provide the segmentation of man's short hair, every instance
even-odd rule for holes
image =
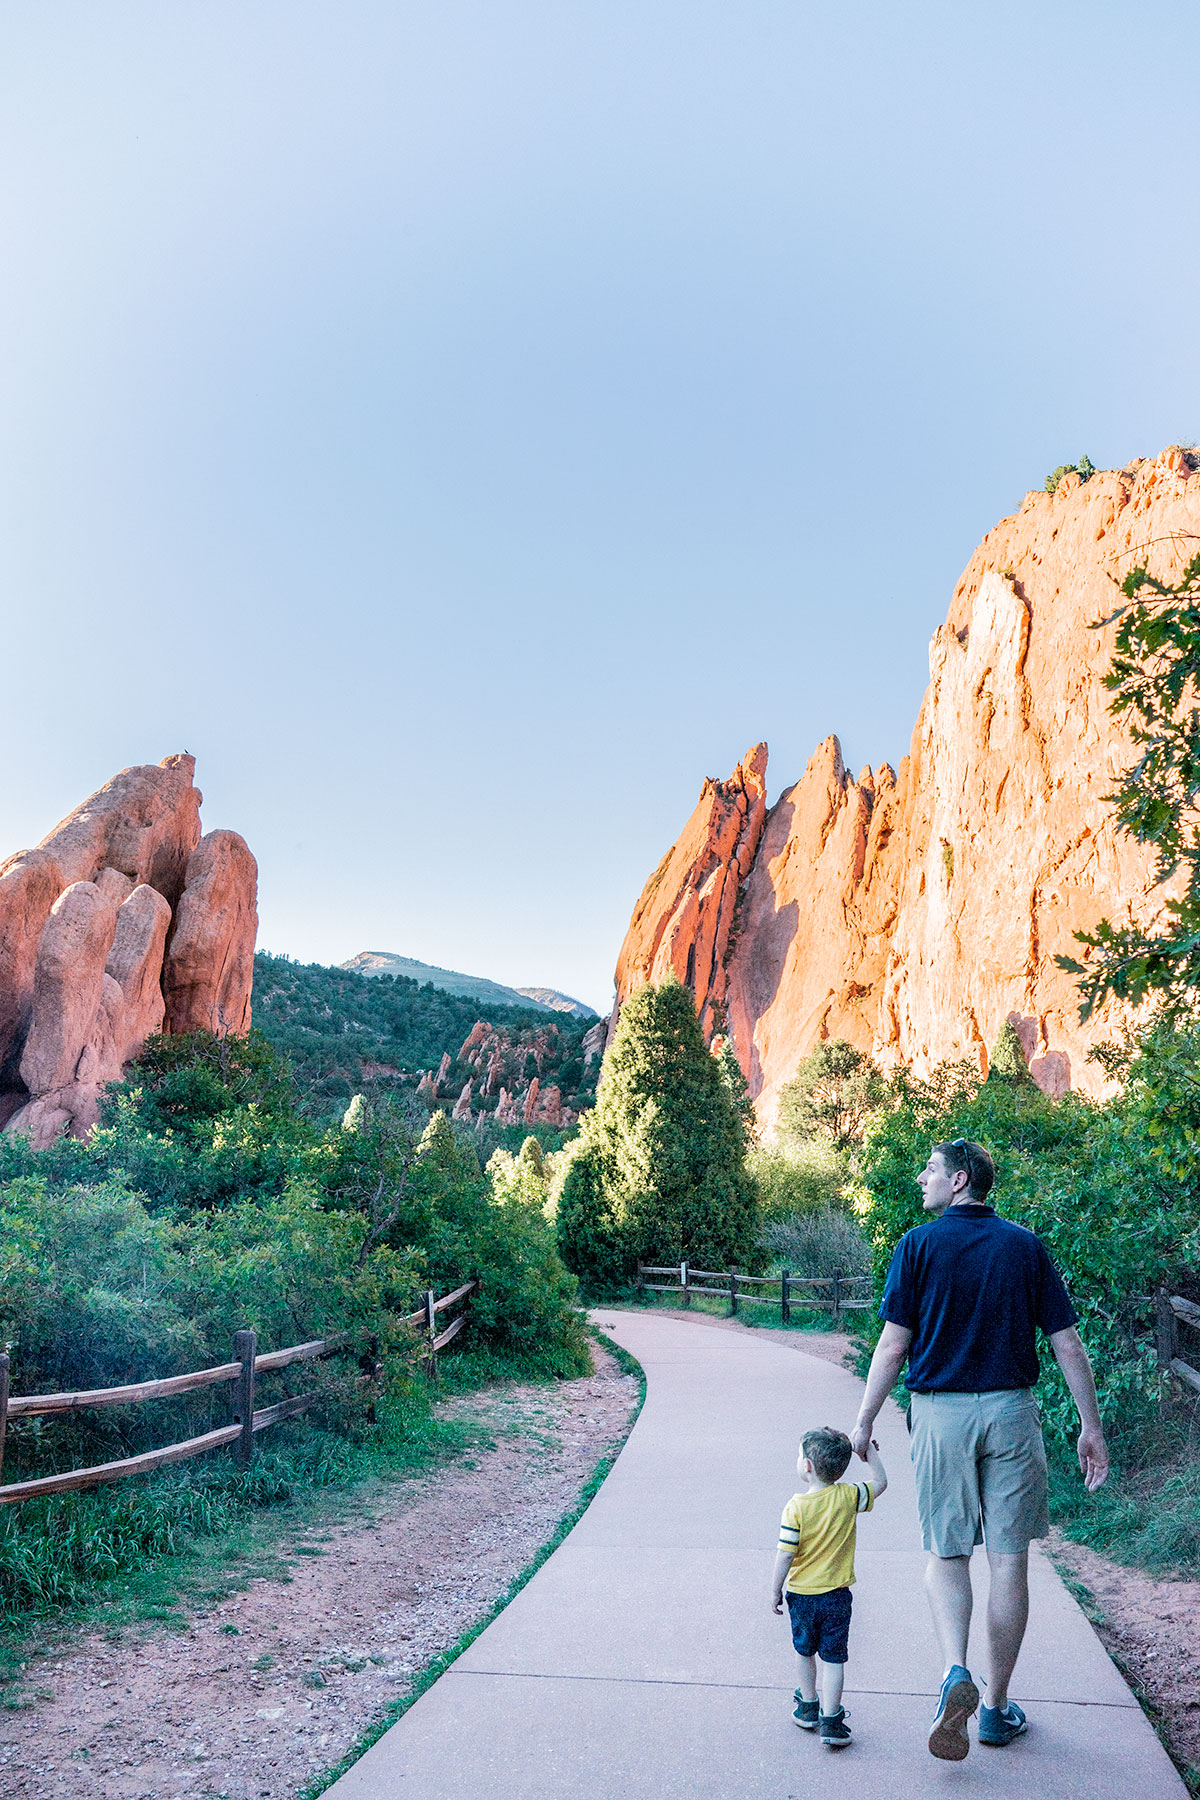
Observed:
[[[815,1473],[821,1480],[829,1483],[836,1482],[846,1470],[851,1456],[851,1441],[846,1433],[831,1427],[820,1427],[807,1432],[802,1439],[802,1450],[804,1455],[812,1464]]]
[[[991,1155],[977,1142],[960,1138],[955,1140],[938,1144],[933,1147],[934,1153],[941,1155],[948,1174],[966,1173],[968,1177],[968,1190],[975,1201],[984,1201],[994,1185],[995,1171]]]

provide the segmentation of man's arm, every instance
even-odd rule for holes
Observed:
[[[895,1384],[907,1355],[912,1336],[911,1329],[887,1321],[884,1327],[872,1359],[856,1426],[850,1435],[853,1452],[863,1460],[867,1461],[872,1428],[878,1413]]]
[[[777,1557],[774,1569],[772,1591],[773,1612],[782,1613],[784,1606],[784,1585],[792,1564],[794,1552],[790,1549],[780,1548]]]
[[[1091,1362],[1076,1327],[1070,1326],[1051,1335],[1049,1342],[1079,1411],[1081,1430],[1078,1441],[1078,1459],[1087,1490],[1094,1493],[1106,1480],[1109,1470],[1109,1457],[1100,1416]]]

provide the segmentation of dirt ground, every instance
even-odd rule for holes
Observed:
[[[186,1631],[131,1630],[116,1644],[96,1630],[76,1638],[37,1664],[41,1698],[23,1710],[0,1715],[0,1791],[6,1800],[51,1800],[67,1794],[107,1800],[291,1800],[340,1759],[425,1664],[481,1619],[571,1508],[604,1452],[623,1439],[637,1398],[637,1382],[599,1347],[593,1376],[553,1386],[502,1386],[447,1403],[445,1413],[478,1422],[495,1433],[495,1445],[383,1490],[370,1516],[296,1535],[288,1582],[253,1580],[247,1589],[191,1617]]]
[[[1157,1715],[1160,1728],[1178,1765],[1200,1771],[1200,1583],[1157,1579],[1118,1564],[1063,1537],[1056,1528],[1047,1547],[1056,1562],[1086,1588],[1094,1600],[1094,1627],[1105,1646]]]

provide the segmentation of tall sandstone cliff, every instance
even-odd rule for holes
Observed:
[[[1112,629],[1091,629],[1118,599],[1112,582],[1139,562],[1171,580],[1200,548],[1200,476],[1187,453],[1176,449],[1082,483],[1069,474],[1052,495],[1036,491],[984,538],[955,589],[948,617],[930,645],[930,680],[906,759],[850,777],[833,736],[818,747],[802,776],[762,818],[766,748],[758,745],[727,784],[706,782],[696,812],[640,898],[617,966],[617,999],[672,970],[692,985],[707,1029],[731,1034],[763,1126],[774,1125],[779,1089],[819,1039],[845,1037],[889,1067],[903,1063],[923,1074],[945,1059],[970,1058],[982,1068],[1007,1018],[1018,1028],[1034,1077],[1048,1093],[1105,1091],[1106,1079],[1087,1051],[1121,1029],[1123,1014],[1111,1006],[1082,1026],[1075,982],[1054,964],[1058,953],[1079,954],[1072,934],[1106,916],[1156,917],[1170,891],[1153,887],[1151,857],[1115,829],[1106,795],[1134,755],[1126,731],[1111,718],[1102,681],[1112,649]]]
[[[119,773],[57,826],[36,849],[18,852],[0,863],[0,1125],[42,1147],[64,1133],[86,1137],[97,1121],[101,1094],[152,1033],[205,1029],[219,1034],[249,1031],[258,867],[240,836],[220,829],[202,837],[192,756],[179,755]]]

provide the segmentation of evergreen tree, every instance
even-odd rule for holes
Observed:
[[[564,1260],[593,1291],[623,1282],[639,1260],[667,1265],[685,1259],[702,1267],[748,1266],[757,1256],[758,1220],[753,1189],[745,1168],[746,1131],[726,1075],[704,1042],[690,991],[672,979],[660,987],[643,987],[624,1004],[596,1106],[582,1121],[580,1135],[561,1160],[554,1184],[559,1245]]]
[[[1035,1088],[1036,1084],[1029,1071],[1023,1045],[1011,1021],[1006,1020],[989,1059],[989,1070],[987,1078],[988,1082],[1003,1082],[1012,1087]]]
[[[722,1040],[717,1060],[727,1084],[736,1111],[744,1127],[748,1147],[757,1140],[757,1119],[747,1083],[731,1041],[726,1038]]]

